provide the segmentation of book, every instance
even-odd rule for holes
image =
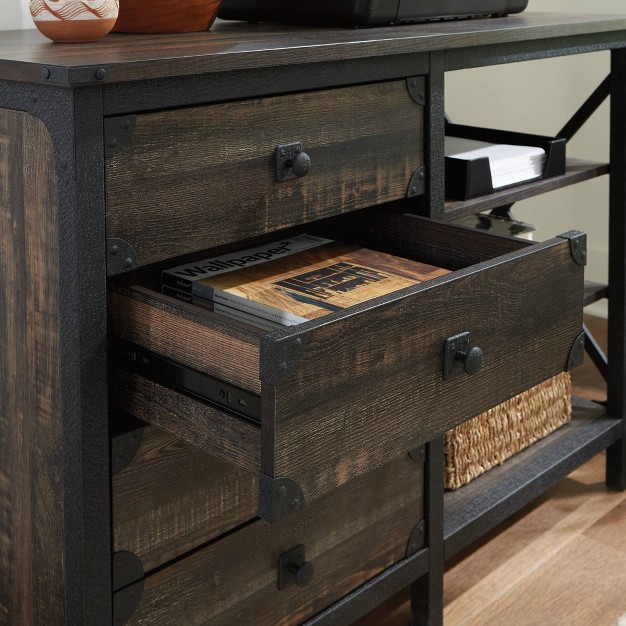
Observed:
[[[450,136],[445,136],[445,156],[458,159],[472,160],[484,157],[488,157],[492,178],[492,189],[500,188],[541,177],[544,169],[546,157],[545,150],[536,146],[528,146],[504,144],[497,144],[476,140]]]
[[[268,331],[272,331],[283,327],[283,325],[231,307],[222,305],[216,302],[170,287],[164,285],[162,288],[162,293],[180,300],[209,310],[223,317],[241,322]]]
[[[162,272],[163,286],[232,308],[284,326],[298,324],[404,288],[445,274],[448,270],[316,236],[305,234],[261,246],[167,269]]]

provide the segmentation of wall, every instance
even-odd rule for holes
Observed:
[[[28,0],[0,0],[2,7],[0,11],[0,30],[8,30],[24,28],[32,28],[33,26],[28,9]]]
[[[455,122],[519,130],[549,135],[557,132],[609,71],[609,53],[594,53],[525,63],[521,63],[450,73],[446,80],[446,110]],[[607,227],[608,178],[603,177],[520,203],[514,207],[517,218],[535,224],[538,228],[535,238],[542,239],[576,227],[589,234],[589,263],[587,277],[602,282],[607,281]],[[568,146],[568,155],[605,162],[608,158],[608,107],[606,102]],[[591,7],[588,0],[530,0],[528,10],[541,11],[612,13],[626,13],[622,0],[596,0]],[[33,27],[28,12],[28,0],[0,0],[3,6],[0,29],[27,28]],[[605,315],[605,303],[597,303],[591,311]]]

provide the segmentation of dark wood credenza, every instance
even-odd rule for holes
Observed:
[[[620,490],[626,486],[624,403],[626,304],[626,17],[531,12],[513,17],[358,30],[219,23],[210,33],[163,36],[112,35],[95,44],[52,45],[34,31],[0,32],[0,624],[348,624],[403,588],[412,586],[414,624],[442,623],[443,563],[597,453],[607,449],[607,483]],[[575,230],[538,244],[449,225],[452,218],[493,208],[608,173],[609,165],[570,159],[565,174],[468,201],[444,200],[444,72],[451,70],[611,49],[611,73],[561,132],[568,138],[611,92],[609,365],[582,331],[582,306],[608,295],[606,286],[584,285],[585,237]],[[299,232],[314,232],[451,269],[445,276],[299,326],[267,334],[158,293],[158,268],[175,257],[201,258],[204,250],[225,251]],[[581,361],[584,345],[608,377],[607,405],[576,401],[572,423],[460,490],[443,495],[443,434],[447,429]],[[211,403],[142,376],[141,365],[127,365],[128,343],[225,383]],[[479,373],[443,380],[443,341],[466,330],[486,357]],[[309,174],[284,178],[275,166],[282,147],[299,142],[313,162]],[[229,402],[254,410],[258,419],[243,419]]]

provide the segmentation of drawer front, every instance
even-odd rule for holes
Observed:
[[[265,233],[406,196],[413,176],[423,164],[423,108],[410,97],[406,80],[396,81],[141,115],[106,121],[107,146],[115,143],[117,151],[106,158],[107,214],[107,236],[124,239],[135,248],[141,265]],[[311,160],[310,171],[304,177],[278,182],[276,178],[276,146],[298,142]],[[423,184],[418,180],[412,193],[419,193]]]
[[[259,520],[158,571],[136,584],[136,593],[132,586],[116,594],[114,601],[116,613],[127,610],[126,597],[140,596],[139,604],[127,623],[156,625],[187,624],[219,626],[250,624],[257,626],[283,626],[299,623],[322,610],[385,569],[423,547],[423,464],[414,462],[406,455],[324,498],[288,520],[271,525]],[[278,584],[279,559],[298,545],[304,545],[304,559],[313,566],[312,579],[304,586],[298,586],[293,576],[284,576],[282,590]]]
[[[257,477],[217,459],[171,435],[152,426],[146,426],[114,437],[112,441],[113,472],[112,491],[113,538],[114,552],[131,552],[140,559],[143,571],[148,572],[165,563],[254,518],[257,510]]]
[[[414,217],[375,210],[343,218],[345,223],[325,234],[345,237],[368,247],[454,269],[442,277],[304,324],[259,337],[260,362],[248,363],[250,376],[260,378],[262,407],[260,427],[260,516],[273,521],[364,473],[421,444],[576,363],[582,324],[583,267],[571,252],[574,242],[562,237],[538,244],[490,235]],[[240,428],[244,421],[180,394],[142,376],[116,368],[110,402],[123,408],[132,405],[132,413],[241,466],[253,455],[240,447],[235,453],[215,444],[215,433]],[[123,337],[184,363],[200,341],[218,331],[219,323],[157,294],[135,291],[130,295],[116,294],[111,309],[111,330],[133,329]],[[444,340],[469,331],[471,347],[481,348],[485,362],[479,372],[444,379]],[[151,310],[157,320],[163,311],[195,324],[193,333],[171,335],[172,325],[150,325]],[[201,370],[202,364],[196,361],[190,366]],[[246,469],[258,469],[249,462]]]

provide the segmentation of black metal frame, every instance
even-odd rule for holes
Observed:
[[[63,504],[65,562],[65,612],[67,624],[111,624],[111,570],[109,440],[107,407],[106,344],[104,167],[102,123],[102,93],[100,85],[71,89],[0,81],[0,107],[24,111],[42,120],[50,133],[53,140],[59,211],[59,298],[61,382],[61,410],[63,449]]]

